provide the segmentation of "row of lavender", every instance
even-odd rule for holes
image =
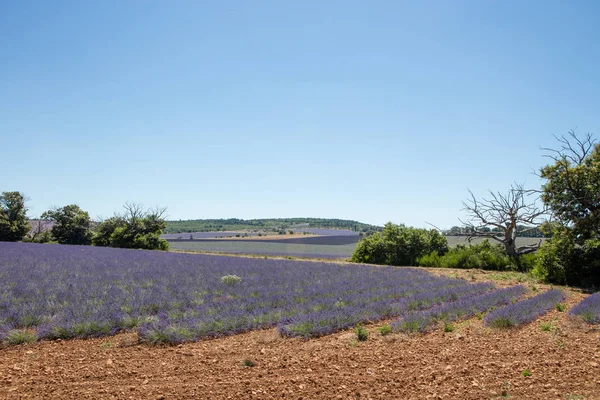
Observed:
[[[0,335],[5,337],[15,330],[28,328],[42,339],[100,336],[112,334],[120,330],[138,328],[139,338],[153,342],[179,342],[232,334],[252,329],[279,326],[282,333],[291,336],[320,336],[361,323],[398,316],[403,313],[430,308],[440,304],[494,291],[491,284],[470,284],[462,280],[434,276],[422,270],[407,268],[342,266],[334,264],[166,253],[90,247],[0,243]],[[230,274],[240,277],[239,284],[226,285],[220,278]]]
[[[124,329],[137,328],[141,339],[153,342],[179,342],[232,334],[252,329],[279,326],[282,332],[291,336],[319,336],[361,323],[397,316],[404,312],[429,308],[439,304],[493,291],[491,284],[470,284],[462,280],[434,276],[420,269],[381,267],[361,267],[319,263],[183,254],[89,247],[0,243],[0,336],[5,337],[16,330],[29,329],[40,339],[87,337],[109,335]],[[240,277],[239,284],[226,284],[220,279],[229,274]]]
[[[562,292],[550,291],[517,304],[511,304],[524,294],[525,288],[521,286],[498,290],[488,283],[470,284],[462,280],[434,276],[423,270],[408,268],[346,266],[333,264],[169,253],[90,247],[0,243],[0,341],[16,331],[26,328],[42,339],[101,336],[136,327],[140,338],[152,342],[181,342],[232,334],[253,329],[278,326],[283,335],[302,337],[320,336],[363,323],[397,317],[394,328],[405,331],[425,331],[440,320],[450,321],[468,317],[509,304],[506,309],[500,308],[485,317],[488,322],[503,309],[509,316],[524,308],[529,316],[540,313],[562,300]],[[515,324],[526,320],[518,317]]]
[[[581,302],[570,310],[569,314],[580,317],[581,318],[588,323],[593,324],[600,324],[600,292],[598,292],[588,297]]]

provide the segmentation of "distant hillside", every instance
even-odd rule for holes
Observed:
[[[261,230],[266,231],[291,230],[295,229],[308,228],[345,229],[366,233],[380,230],[383,228],[376,226],[367,224],[356,221],[339,219],[305,218],[258,219],[244,220],[242,219],[232,218],[230,219],[211,219],[168,221],[165,233],[181,233],[211,231]]]

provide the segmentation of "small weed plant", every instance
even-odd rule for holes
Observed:
[[[227,286],[236,286],[241,282],[242,278],[236,275],[226,275],[222,277],[221,278],[221,283]]]
[[[242,361],[242,366],[245,367],[253,367],[257,365],[255,361],[247,358]]]
[[[524,369],[521,373],[522,376],[524,377],[528,377],[532,375],[532,374],[528,369]]]
[[[36,336],[32,333],[25,330],[14,330],[10,332],[9,331],[6,341],[8,344],[15,345],[34,342],[37,340]]]
[[[558,303],[556,305],[556,310],[560,312],[564,312],[565,308],[564,304]]]
[[[444,332],[452,332],[454,331],[454,327],[451,323],[444,321]]]
[[[551,324],[549,323],[541,323],[540,325],[540,329],[544,332],[550,332],[552,328]]]
[[[357,325],[355,329],[355,332],[358,340],[361,341],[367,341],[368,339],[369,333],[363,326],[359,325]]]
[[[391,332],[392,334],[392,328],[389,323],[379,327],[379,333],[381,333],[381,336],[385,336],[390,334]]]
[[[390,325],[389,324],[385,324],[379,328],[379,332],[380,332],[382,336],[385,336],[391,333],[392,331],[392,329]]]

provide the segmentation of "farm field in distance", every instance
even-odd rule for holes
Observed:
[[[280,256],[305,257],[312,258],[349,258],[356,247],[356,243],[341,245],[322,245],[295,243],[277,243],[262,241],[253,241],[255,242],[234,240],[228,241],[220,240],[216,241],[169,241],[170,249],[174,250],[239,254],[250,254]]]
[[[234,232],[230,232],[218,239],[210,236],[217,232],[198,232],[193,234],[195,239],[191,240],[183,234],[172,234],[167,237],[171,249],[185,251],[209,252],[233,254],[248,254],[318,258],[350,258],[355,249],[360,237],[356,235],[310,235],[306,236],[298,235],[293,236],[279,235],[262,236],[228,238]],[[459,244],[469,245],[469,241],[466,236],[446,236],[450,248]],[[536,244],[545,239],[524,237],[517,240],[518,245]],[[483,238],[473,238],[470,242],[474,244],[482,242]],[[493,245],[496,241],[490,240]],[[218,234],[225,234],[223,231]]]
[[[205,398],[330,398],[334,393],[343,397],[395,398],[452,397],[469,399],[490,398],[599,398],[600,330],[568,312],[587,295],[567,288],[552,289],[520,274],[466,270],[378,267],[361,265],[244,258],[71,246],[0,243],[0,329],[4,346],[0,351],[0,398],[20,398],[32,392],[41,397],[72,398],[96,397],[175,398],[198,396]],[[507,330],[485,325],[488,307],[521,317],[524,309],[534,318]],[[352,328],[361,322],[368,333],[367,341],[359,341]],[[8,341],[26,337],[52,339],[17,345]],[[598,313],[597,302],[586,306],[586,313]],[[388,324],[395,328],[384,336],[379,330]],[[151,344],[164,342],[179,344],[165,347]],[[552,302],[561,301],[561,311]]]

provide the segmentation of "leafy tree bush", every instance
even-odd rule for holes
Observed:
[[[61,208],[57,208],[44,212],[41,217],[48,220],[55,221],[55,223],[51,230],[52,239],[61,244],[82,245],[90,245],[92,242],[92,222],[89,214],[78,206],[73,204],[65,206]]]
[[[468,269],[501,270],[516,270],[524,272],[532,271],[537,264],[538,255],[535,253],[524,254],[519,257],[518,263],[512,258],[507,256],[501,245],[494,245],[486,241],[476,245],[458,245],[452,248],[444,255],[440,255],[434,252],[423,256],[418,259],[417,264],[424,267],[434,267]]]
[[[125,211],[122,215],[118,215],[107,219],[100,223],[92,240],[92,243],[97,246],[106,246],[124,248],[151,249],[152,250],[168,250],[168,242],[160,237],[167,224],[163,217],[167,209],[161,209],[147,210],[138,204],[132,203],[128,203],[124,206]]]
[[[448,247],[446,238],[436,230],[431,230],[408,227],[402,224],[398,226],[390,222],[385,225],[383,232],[377,232],[362,239],[358,244],[356,249],[351,258],[352,262],[368,263],[399,266],[416,265],[417,259],[426,254],[436,252],[439,254],[443,254],[448,251]]]
[[[26,216],[27,209],[25,205],[25,197],[19,192],[3,192],[0,196],[0,241],[19,241],[23,239],[28,232],[30,228],[28,220]]]
[[[546,149],[551,152],[550,157],[554,160],[554,164],[547,165],[541,169],[540,176],[547,180],[542,189],[542,199],[552,210],[555,217],[564,225],[570,228],[574,233],[573,237],[579,245],[589,238],[600,238],[600,144],[596,143],[590,133],[583,139],[578,138],[574,132],[570,132],[570,139],[563,137],[558,139],[561,146],[560,150]]]
[[[534,275],[540,279],[550,283],[571,285],[600,286],[600,239],[595,238],[584,240],[582,244],[578,244],[573,230],[556,223],[549,226],[552,232],[552,238],[543,244],[538,253],[538,261],[533,271]]]
[[[600,286],[600,144],[596,143],[591,134],[586,135],[582,140],[573,132],[569,132],[569,137],[557,138],[560,144],[560,149],[546,149],[554,163],[541,168],[540,176],[547,181],[542,187],[542,199],[551,210],[556,218],[556,222],[543,225],[544,233],[552,238],[540,248],[538,262],[534,269],[534,274],[545,281],[552,283],[585,286]]]
[[[417,262],[419,266],[432,267],[460,268],[467,269],[475,268],[480,269],[498,270],[513,269],[513,261],[508,256],[501,245],[493,245],[487,239],[482,242],[474,245],[457,245],[444,254],[440,255],[434,252],[420,257]]]

